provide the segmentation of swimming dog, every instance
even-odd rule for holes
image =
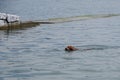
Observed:
[[[76,48],[73,46],[67,46],[65,49],[65,51],[75,51],[79,49],[77,48]]]

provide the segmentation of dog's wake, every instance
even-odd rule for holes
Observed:
[[[99,50],[112,49],[116,49],[120,48],[120,46],[112,46],[98,45],[90,45],[78,46],[74,47],[76,46],[70,46],[72,45],[65,47],[65,51],[71,52],[72,51],[79,51],[77,50],[81,51],[85,51],[94,50]]]

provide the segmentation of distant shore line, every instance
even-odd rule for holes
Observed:
[[[16,29],[20,29],[24,28],[33,27],[37,26],[41,24],[52,24],[59,23],[70,22],[74,21],[87,20],[91,19],[104,18],[112,17],[116,16],[120,16],[120,14],[99,14],[97,15],[89,15],[77,16],[62,18],[54,18],[43,20],[28,21],[21,22],[19,23],[15,23],[8,25],[2,25],[0,26],[0,30]]]

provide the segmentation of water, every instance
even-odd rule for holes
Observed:
[[[43,24],[39,26],[31,28],[27,28],[22,30],[13,30],[8,33],[7,31],[0,31],[0,80],[119,80],[120,78],[120,51],[120,35],[119,37],[120,31],[120,16],[113,16],[115,17],[104,18],[92,19],[80,21],[67,22],[63,23],[53,24]],[[101,14],[119,14],[120,12],[119,4],[119,0],[114,1],[112,0],[81,0],[77,1],[69,0],[14,0],[0,0],[0,11],[3,12],[15,14],[22,16],[22,20],[38,20],[54,18],[68,17],[73,16]],[[86,49],[92,48],[92,50],[82,50],[71,52],[65,52],[64,49],[67,45],[73,45],[81,49]]]

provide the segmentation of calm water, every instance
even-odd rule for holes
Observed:
[[[7,31],[0,31],[0,80],[120,80],[120,23],[120,16],[115,16],[117,17],[103,18],[86,20],[69,22],[56,24],[43,24],[39,26],[22,30],[14,30],[7,33]],[[0,0],[0,12],[4,12],[9,13],[20,15],[22,18],[22,20],[39,20],[53,18],[57,18],[74,16],[100,14],[120,14],[120,9],[119,0]],[[64,49],[68,45],[73,45],[81,49],[86,49],[92,48],[92,50],[85,51],[81,50],[73,52],[65,52]]]

